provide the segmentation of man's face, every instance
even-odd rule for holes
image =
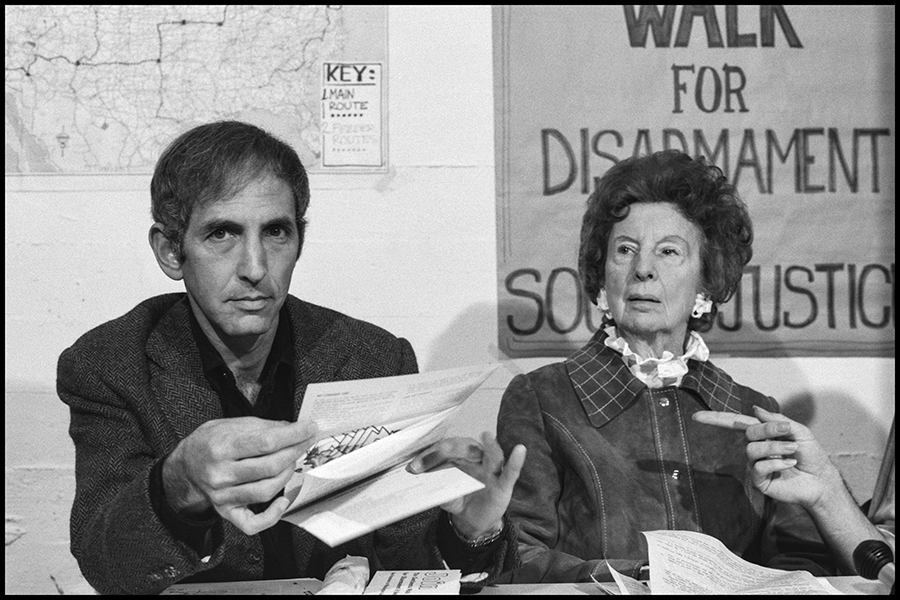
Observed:
[[[298,253],[298,239],[293,196],[287,183],[270,175],[266,175],[251,182],[232,198],[194,207],[184,239],[182,271],[186,290],[199,322],[207,335],[218,339],[227,345],[231,342],[253,342],[255,337],[275,329],[279,311],[286,298]]]

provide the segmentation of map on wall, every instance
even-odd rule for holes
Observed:
[[[341,166],[384,167],[382,79],[374,80],[386,62],[387,7],[383,6],[315,5],[258,6],[212,5],[182,6],[6,5],[5,129],[7,174],[150,173],[163,147],[189,127],[214,120],[233,119],[251,122],[289,141],[310,171],[342,171]],[[366,99],[356,102],[347,93],[327,103],[324,93],[330,76],[363,72],[359,65],[367,65]],[[336,127],[328,119],[345,118],[343,127],[338,123],[340,157],[354,151],[369,161],[322,160],[335,145],[322,137]],[[361,129],[368,133],[365,139],[348,134]]]

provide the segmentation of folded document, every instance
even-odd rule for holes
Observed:
[[[421,451],[442,438],[450,424],[450,419],[497,368],[497,363],[408,375],[360,380],[309,384],[298,418],[314,420],[319,428],[319,441],[297,462],[297,470],[284,491],[292,503],[281,519],[303,528],[331,546],[335,546],[394,522],[445,503],[484,487],[482,483],[453,467],[415,475],[405,471],[405,465]]]

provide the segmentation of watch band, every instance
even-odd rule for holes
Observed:
[[[504,515],[501,525],[497,530],[474,539],[470,539],[458,530],[453,522],[451,514],[447,512],[448,521],[455,535],[461,541],[469,548],[480,548],[488,545],[498,540],[506,527],[506,516]]]

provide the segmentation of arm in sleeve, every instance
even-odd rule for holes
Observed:
[[[222,549],[205,562],[189,545],[177,540],[160,520],[151,497],[151,471],[162,455],[147,433],[152,426],[141,420],[132,407],[127,385],[116,378],[105,376],[70,348],[59,359],[57,387],[58,395],[70,408],[70,432],[76,451],[76,491],[70,519],[71,550],[88,582],[100,593],[155,593],[196,572],[215,566],[222,558]],[[214,528],[215,539],[223,540],[222,525],[220,521]]]

